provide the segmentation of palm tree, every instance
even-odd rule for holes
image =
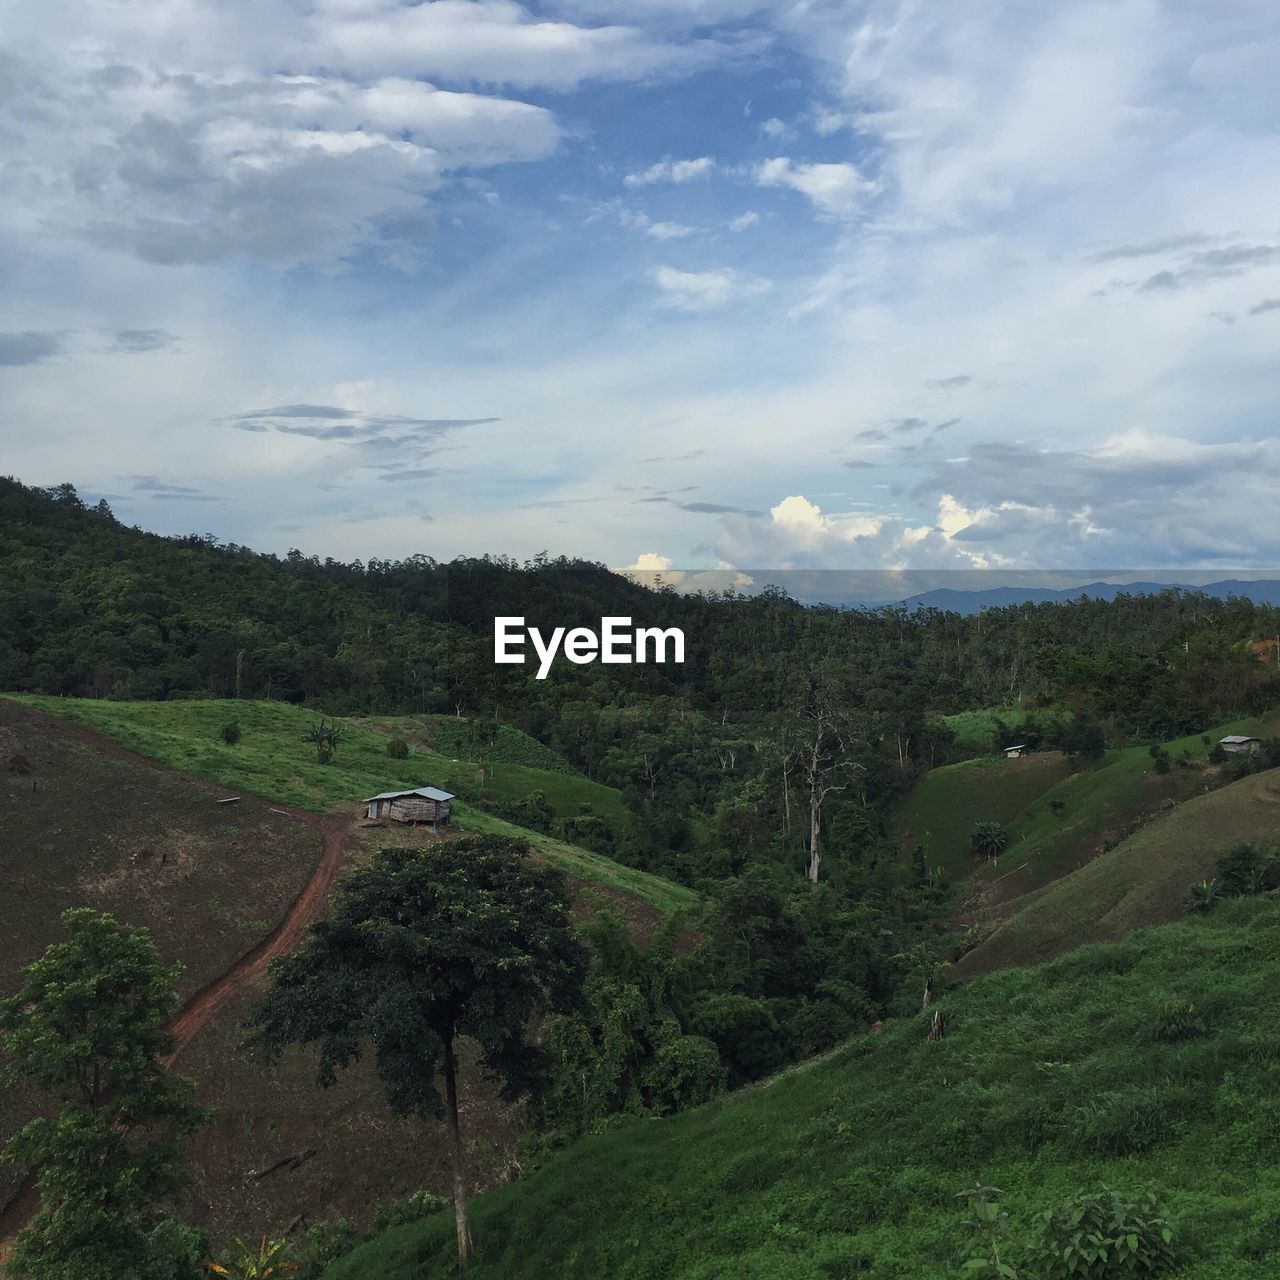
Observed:
[[[983,821],[975,825],[970,834],[970,849],[976,855],[983,856],[994,862],[1007,847],[1009,842],[1009,832],[1003,824],[993,821]]]
[[[278,1280],[287,1273],[300,1271],[300,1266],[290,1257],[291,1249],[287,1241],[278,1239],[269,1241],[265,1236],[256,1250],[237,1237],[234,1243],[241,1255],[227,1266],[212,1262],[204,1263],[206,1269],[216,1275],[235,1280]]]

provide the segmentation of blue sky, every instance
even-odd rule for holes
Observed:
[[[1278,564],[1276,414],[1280,326],[1280,9],[1252,0],[972,0],[945,6],[914,0],[543,0],[268,0],[123,0],[110,4],[0,2],[0,468],[34,484],[68,480],[141,526],[345,557],[567,552],[622,565],[688,568],[1248,568]]]

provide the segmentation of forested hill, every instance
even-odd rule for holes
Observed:
[[[644,588],[599,564],[541,558],[522,566],[501,557],[441,563],[427,556],[348,563],[291,553],[279,558],[201,535],[163,537],[117,523],[105,502],[88,508],[69,485],[40,490],[0,477],[0,688],[81,696],[159,698],[197,694],[307,701],[333,712],[453,711],[492,712],[494,702],[548,701],[599,693],[680,696],[693,708],[731,722],[751,721],[793,703],[796,678],[819,664],[842,670],[855,684],[859,702],[887,713],[886,725],[906,706],[931,714],[1018,701],[1066,700],[1100,718],[1114,716],[1138,733],[1192,729],[1186,721],[1248,709],[1268,671],[1248,643],[1276,636],[1280,609],[1242,599],[1218,600],[1187,591],[990,609],[973,618],[936,610],[803,608],[773,590],[752,598],[691,596]],[[535,625],[597,624],[603,614],[631,615],[647,625],[682,626],[690,642],[687,664],[625,668],[557,664],[547,682],[534,682],[531,667],[493,669],[491,623],[498,613],[523,614]]]
[[[650,851],[634,851],[640,862],[690,843],[692,831],[756,786],[747,806],[768,832],[735,832],[738,845],[767,844],[787,821],[801,742],[818,737],[822,769],[837,765],[857,778],[820,814],[821,835],[864,847],[883,835],[886,806],[928,767],[965,753],[941,716],[979,707],[1055,705],[1076,712],[1062,747],[1076,751],[1090,736],[1160,741],[1280,702],[1273,637],[1280,629],[1280,608],[1181,592],[991,609],[971,618],[936,610],[804,608],[774,590],[753,597],[693,596],[643,587],[601,565],[564,560],[467,559],[441,564],[425,556],[347,564],[292,552],[281,558],[201,536],[163,537],[121,525],[104,503],[88,508],[69,485],[45,491],[0,478],[0,690],[142,700],[237,696],[299,702],[329,714],[450,712],[517,725],[557,750],[591,778],[622,789],[635,809],[647,808]],[[494,667],[491,620],[498,614],[523,615],[535,626],[598,625],[602,615],[631,615],[642,625],[680,626],[688,636],[685,665],[557,665],[543,682],[530,666]]]

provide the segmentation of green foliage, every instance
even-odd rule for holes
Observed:
[[[1217,868],[1222,894],[1229,897],[1252,896],[1264,892],[1271,887],[1280,854],[1264,854],[1256,842],[1240,842],[1218,861]]]
[[[962,1224],[968,1234],[962,1270],[963,1274],[981,1280],[1016,1280],[1020,1273],[1008,1259],[1017,1249],[1007,1213],[1000,1208],[996,1198],[1003,1192],[998,1188],[976,1184],[958,1195],[968,1203],[968,1215]]]
[[[407,1223],[414,1222],[447,1209],[450,1205],[447,1200],[424,1190],[419,1190],[406,1197],[383,1200],[376,1206],[372,1222],[372,1231],[376,1233]]]
[[[448,1120],[460,1266],[470,1255],[457,1084],[456,1042],[463,1036],[477,1043],[484,1066],[509,1101],[537,1092],[546,1085],[543,1053],[527,1039],[530,1026],[549,1013],[567,1012],[579,1004],[587,959],[569,918],[563,877],[554,869],[530,864],[528,845],[512,840],[472,837],[422,850],[391,849],[344,877],[327,917],[316,924],[296,952],[271,964],[271,988],[251,1013],[249,1044],[273,1060],[292,1044],[319,1046],[317,1083],[329,1088],[369,1043],[375,1048],[375,1065],[388,1105],[397,1116],[443,1116]]]
[[[1243,841],[1232,847],[1216,864],[1217,876],[1203,880],[1191,886],[1188,896],[1188,910],[1194,914],[1208,914],[1222,901],[1232,898],[1256,896],[1272,889],[1280,859],[1280,853],[1264,854],[1255,841]]]
[[[546,1159],[529,1175],[472,1202],[481,1246],[467,1280],[596,1280],[703,1280],[726,1275],[775,1279],[956,1280],[975,1235],[967,1198],[955,1196],[981,1170],[983,1185],[1003,1187],[998,1209],[1011,1235],[998,1257],[1029,1280],[1041,1277],[1030,1256],[1046,1208],[1058,1216],[1084,1192],[1112,1186],[1141,1219],[1175,1221],[1178,1280],[1269,1280],[1280,1271],[1280,1237],[1273,1205],[1280,1196],[1280,1167],[1270,1157],[1280,1130],[1280,1108],[1273,1103],[1280,1065],[1280,1040],[1269,1030],[1280,1015],[1280,902],[1257,899],[1231,902],[1211,917],[1143,931],[1126,943],[1089,950],[1089,961],[1009,970],[945,993],[951,1026],[942,1042],[925,1043],[916,1013],[759,1085],[660,1120],[615,1124]],[[438,1219],[375,1238],[336,1265],[327,1280],[408,1280],[449,1270],[451,1225]],[[1112,1118],[1139,1104],[1168,1111],[1158,1140],[1139,1151],[1079,1140],[1076,1110],[1110,1093],[1124,1100]],[[1202,1036],[1165,1042],[1151,1036],[1154,1009],[1179,998],[1213,1013]],[[1168,1209],[1142,1207],[1148,1187],[1168,1188]]]
[[[555,823],[555,814],[542,791],[532,791],[522,798],[514,807],[512,814],[513,819],[519,826],[549,835]]]
[[[299,1272],[302,1266],[296,1261],[291,1244],[286,1240],[263,1237],[255,1247],[235,1238],[233,1249],[224,1253],[220,1261],[207,1264],[208,1272],[232,1280],[281,1280],[284,1276]]]
[[[970,848],[973,853],[993,861],[1008,847],[1010,837],[1007,829],[1003,824],[987,819],[975,825],[970,832],[969,839]]]
[[[228,722],[222,727],[220,736],[224,743],[229,746],[235,746],[241,740],[242,734],[241,728],[238,722],[233,720]]]
[[[68,936],[26,969],[18,992],[0,1002],[0,1029],[6,1052],[3,1082],[33,1086],[46,1096],[54,1113],[30,1121],[5,1147],[5,1159],[39,1166],[40,1210],[16,1238],[9,1274],[39,1280],[147,1280],[181,1272],[183,1241],[179,1228],[163,1228],[161,1207],[183,1183],[177,1141],[208,1120],[208,1112],[192,1103],[190,1085],[160,1064],[174,1044],[165,1027],[175,1008],[173,988],[180,970],[163,967],[146,932],[87,909],[74,909],[61,917]]]
[[[1219,881],[1215,878],[1206,878],[1191,886],[1188,896],[1188,909],[1191,913],[1203,915],[1211,912],[1224,897]]]
[[[368,1237],[356,1225],[344,1218],[334,1218],[315,1223],[307,1229],[304,1251],[304,1260],[299,1280],[320,1280],[327,1266],[349,1253]]]
[[[1035,1237],[1027,1254],[1030,1273],[1045,1280],[1097,1280],[1158,1274],[1169,1270],[1179,1261],[1174,1230],[1163,1205],[1150,1190],[1129,1198],[1110,1188],[1074,1197],[1062,1205],[1045,1211],[1037,1218]]]
[[[322,719],[311,726],[303,736],[303,741],[314,746],[318,763],[326,766],[332,762],[338,746],[346,734],[346,726],[336,721],[328,722]]]
[[[1207,1033],[1207,1027],[1203,1016],[1193,1003],[1180,999],[1171,999],[1161,1003],[1153,1030],[1154,1037],[1161,1042],[1174,1043],[1197,1038]]]
[[[396,760],[403,760],[408,759],[410,752],[409,744],[403,738],[393,738],[388,740],[386,751],[389,758]]]
[[[578,1000],[586,956],[574,935],[560,873],[531,863],[523,842],[493,837],[467,837],[423,850],[389,849],[342,879],[327,917],[316,924],[296,952],[271,964],[271,987],[250,1016],[251,1044],[272,1058],[294,1043],[319,1046],[318,1082],[326,1088],[352,1060],[365,1039],[377,1044],[377,1067],[390,1107],[398,1114],[441,1115],[444,1105],[435,1083],[459,1035],[479,1042],[487,1068],[497,1074],[512,1097],[526,1092],[537,1080],[538,1055],[524,1039],[531,1020],[542,1013],[569,1008]]]
[[[681,981],[680,969],[672,954],[670,928],[656,938],[646,952],[638,949],[622,919],[606,906],[585,928],[597,962],[585,989],[586,1003],[580,1011],[549,1019],[544,1036],[552,1066],[551,1083],[541,1100],[537,1118],[555,1142],[596,1130],[617,1114],[666,1114],[705,1102],[724,1087],[725,1071],[714,1042],[689,1030],[678,991]]]

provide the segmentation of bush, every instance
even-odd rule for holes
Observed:
[[[328,1265],[349,1253],[367,1237],[354,1225],[344,1217],[319,1222],[309,1228],[306,1234],[306,1262],[300,1274],[300,1280],[319,1280]]]
[[[404,739],[393,739],[387,742],[387,753],[390,758],[400,760],[406,759],[410,754],[409,744]]]
[[[983,821],[975,825],[970,832],[969,842],[971,851],[976,855],[985,857],[993,861],[1007,848],[1010,839],[1008,830],[1001,823],[993,821]]]
[[[1066,805],[1065,799],[1060,797],[1054,797],[1049,800],[1049,807],[1052,813],[1059,815],[1064,812]]]
[[[1157,1015],[1153,1032],[1155,1039],[1163,1042],[1172,1043],[1196,1038],[1205,1034],[1207,1030],[1206,1024],[1194,1005],[1179,998],[1162,1002]]]
[[[552,832],[555,822],[554,811],[541,790],[536,790],[529,793],[516,803],[513,810],[515,823],[528,829],[547,834]]]
[[[1155,1274],[1170,1269],[1178,1261],[1175,1232],[1162,1206],[1150,1191],[1129,1199],[1112,1189],[1083,1194],[1038,1216],[1027,1262],[1030,1273],[1045,1280],[1109,1280],[1118,1277]]]
[[[1088,1102],[1076,1108],[1071,1117],[1071,1134],[1077,1147],[1086,1152],[1101,1156],[1125,1156],[1144,1153],[1155,1147],[1168,1136],[1172,1110],[1167,1092],[1156,1088],[1128,1087],[1100,1093]]]
[[[421,1189],[404,1198],[394,1198],[383,1201],[376,1207],[371,1230],[376,1234],[397,1226],[417,1221],[449,1207],[450,1201]]]
[[[1192,886],[1189,891],[1188,902],[1188,910],[1194,914],[1208,915],[1223,898],[1219,882],[1215,879],[1205,879]]]
[[[1264,855],[1256,844],[1246,842],[1234,846],[1216,865],[1223,896],[1233,897],[1252,896],[1265,892],[1270,886],[1276,861],[1276,855]]]
[[[221,731],[222,740],[229,746],[235,746],[241,739],[242,733],[239,724],[235,721],[231,721],[224,725]]]

